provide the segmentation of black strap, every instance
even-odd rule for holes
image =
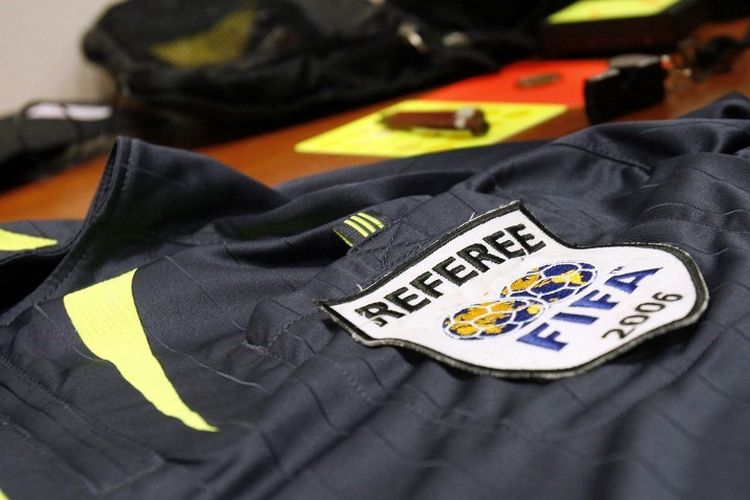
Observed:
[[[25,106],[18,112],[0,119],[0,190],[58,171],[67,166],[84,160],[91,156],[105,152],[110,148],[116,136],[123,134],[137,134],[141,130],[156,129],[161,121],[154,115],[106,104],[52,101],[36,101]]]

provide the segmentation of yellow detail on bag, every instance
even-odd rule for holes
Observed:
[[[150,50],[152,54],[163,61],[178,67],[194,67],[213,64],[218,64],[237,59],[242,55],[249,40],[254,22],[255,12],[249,7],[229,14],[205,31],[167,42],[153,45]]]

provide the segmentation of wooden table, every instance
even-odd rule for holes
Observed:
[[[297,177],[353,165],[376,162],[383,158],[294,153],[294,145],[298,142],[378,110],[403,97],[279,130],[213,146],[197,149],[202,153],[213,157],[266,184],[273,185]],[[88,209],[99,181],[106,158],[99,157],[55,175],[0,194],[0,222],[23,219],[82,218]],[[622,117],[618,121],[674,118],[704,105],[730,91],[738,91],[750,97],[750,49],[737,60],[730,73],[713,76],[705,82],[691,84],[673,91],[662,104]],[[582,109],[572,109],[558,117],[516,136],[511,140],[544,139],[558,137],[589,125]],[[696,38],[705,38],[718,34],[727,34],[737,37],[743,36],[749,23],[743,20],[733,22],[707,25],[697,30]]]

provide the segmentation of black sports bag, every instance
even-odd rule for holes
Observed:
[[[566,0],[496,0],[417,2],[413,0],[212,0],[132,0],[116,5],[107,11],[84,38],[85,55],[111,72],[124,95],[154,107],[188,113],[214,126],[240,128],[244,131],[264,128],[411,91],[437,83],[495,69],[507,61],[530,55],[534,49],[534,32],[538,20],[570,1]]]

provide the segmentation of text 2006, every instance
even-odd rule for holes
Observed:
[[[645,302],[640,304],[635,308],[636,314],[629,315],[621,319],[619,323],[623,328],[617,328],[609,330],[601,336],[605,338],[610,335],[616,335],[622,340],[635,331],[636,326],[640,325],[649,320],[651,314],[661,311],[671,302],[676,302],[682,299],[683,295],[658,292],[652,296],[653,301]]]

